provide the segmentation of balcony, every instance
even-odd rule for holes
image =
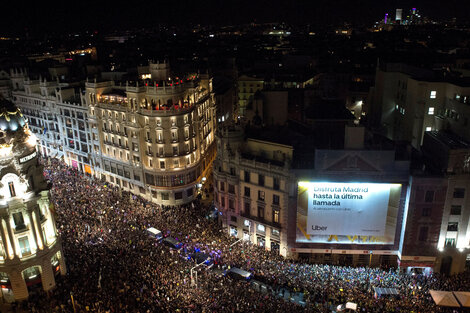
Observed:
[[[255,216],[252,215],[248,212],[241,212],[240,215],[241,216],[252,220],[275,228],[281,229],[281,224],[265,220],[266,219]]]
[[[164,144],[166,142],[162,139],[156,139],[156,143],[160,144]]]
[[[153,152],[151,152],[147,151],[146,154],[148,156],[153,157]]]

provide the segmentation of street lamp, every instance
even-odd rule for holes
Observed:
[[[195,272],[195,278],[194,280],[193,274],[193,270],[200,266],[204,264],[205,262],[210,260],[210,257],[207,258],[207,259],[198,264],[192,268],[190,269],[191,283],[191,287],[196,286],[197,289],[197,272]]]
[[[73,307],[74,313],[76,313],[76,309],[74,300],[73,296],[73,292],[70,292],[70,295]]]

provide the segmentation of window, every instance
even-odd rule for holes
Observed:
[[[455,238],[446,238],[445,242],[445,246],[448,247],[455,247]]]
[[[228,192],[232,194],[235,194],[235,190],[234,185],[229,184],[228,187]]]
[[[135,174],[134,173],[134,178],[136,181],[140,181],[140,176],[139,176]]]
[[[272,229],[272,235],[275,236],[279,237],[280,233],[279,230],[275,229]]]
[[[458,222],[449,222],[448,225],[447,231],[458,231]]]
[[[427,217],[431,215],[431,208],[423,208],[422,211],[422,217]]]
[[[273,204],[275,205],[279,205],[280,199],[279,195],[273,195]]]
[[[231,221],[236,223],[237,221],[237,217],[236,216],[232,216],[230,217]]]
[[[427,241],[428,233],[428,227],[421,227],[419,230],[418,240],[422,242]]]
[[[244,225],[245,227],[249,227],[251,223],[250,222],[250,221],[245,219],[244,221]]]
[[[265,192],[260,190],[259,192],[258,190],[258,200],[264,201],[265,199]]]
[[[280,182],[278,178],[274,177],[273,180],[273,189],[276,190],[280,190]]]
[[[246,197],[250,197],[250,188],[248,187],[244,187],[244,196]]]
[[[430,93],[430,97],[431,99],[435,99],[437,96],[437,91],[431,91]]]
[[[453,205],[451,206],[450,215],[461,215],[461,205]]]
[[[31,254],[28,238],[29,237],[25,236],[18,239],[18,240],[22,255],[27,255]]]
[[[434,198],[434,191],[432,190],[427,190],[425,196],[425,202],[433,202]]]
[[[244,171],[244,181],[246,182],[250,182],[250,172],[246,171]]]
[[[181,200],[183,197],[182,192],[175,192],[175,200]]]
[[[230,170],[230,175],[235,176],[236,174],[235,168],[231,167]]]
[[[275,223],[279,223],[280,218],[280,214],[279,210],[273,209],[273,222]]]
[[[245,202],[244,207],[245,214],[248,214],[249,216],[251,208],[250,202]]]
[[[221,206],[224,207],[225,207],[225,197],[223,196],[221,196]]]
[[[432,127],[427,127],[426,126],[425,131],[429,132],[427,131],[432,131]]]
[[[10,182],[8,183],[10,194],[11,197],[15,197],[16,196],[16,192],[14,187],[14,183],[12,182]]]
[[[434,115],[434,107],[429,107],[428,112],[429,115]]]
[[[259,175],[258,183],[260,186],[264,186],[265,182],[265,178],[264,175]]]
[[[16,230],[18,230],[25,229],[26,227],[24,221],[23,216],[21,212],[18,212],[13,214],[13,218],[15,225]]]
[[[230,210],[234,210],[235,209],[234,206],[234,201],[231,199],[229,199],[228,205],[229,203],[229,208]]]
[[[264,207],[258,206],[257,208],[258,216],[260,219],[264,219]]]
[[[453,197],[456,198],[464,198],[465,194],[465,189],[463,188],[454,188]]]
[[[225,191],[225,186],[224,182],[220,182],[220,189],[221,191]]]
[[[160,161],[160,168],[163,169],[165,168],[165,161]]]
[[[161,194],[162,196],[162,200],[169,200],[169,193],[163,193]]]
[[[258,231],[263,232],[265,232],[265,226],[261,224],[257,224],[259,225],[257,227]]]

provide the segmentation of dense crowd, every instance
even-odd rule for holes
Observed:
[[[448,279],[437,275],[430,276],[401,274],[394,270],[371,269],[299,263],[285,259],[260,247],[240,242],[234,248],[229,247],[236,239],[227,235],[216,222],[206,217],[208,208],[197,201],[187,205],[176,207],[162,207],[97,180],[87,177],[57,160],[50,159],[45,162],[45,174],[52,184],[51,195],[67,266],[67,276],[57,278],[57,288],[47,296],[32,297],[28,303],[28,310],[34,312],[73,312],[72,291],[76,312],[111,312],[328,312],[335,305],[349,301],[357,303],[359,312],[448,312],[435,306],[429,294],[428,289],[449,290],[469,290],[470,276],[466,273]],[[253,272],[256,279],[265,283],[274,290],[290,290],[304,295],[305,306],[286,300],[275,293],[257,291],[246,282],[230,279],[221,274],[223,270],[235,266]],[[213,256],[215,267],[211,270],[199,269],[197,287],[191,286],[190,269],[194,264],[187,260],[186,255],[197,249]],[[157,242],[144,231],[150,227],[155,227],[176,238],[184,244],[181,250],[173,250]],[[400,296],[394,299],[386,298],[374,299],[372,286],[398,288]]]

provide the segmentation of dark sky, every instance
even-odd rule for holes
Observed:
[[[400,0],[249,0],[168,0],[164,1],[152,0],[142,1],[138,0],[122,2],[112,1],[69,0],[51,4],[45,1],[36,1],[26,4],[20,1],[10,1],[10,4],[2,9],[3,13],[0,19],[0,32],[14,32],[19,34],[24,33],[24,29],[28,29],[30,33],[40,34],[53,31],[68,31],[89,29],[108,30],[132,27],[156,25],[160,23],[179,24],[191,23],[212,24],[235,24],[249,22],[255,20],[259,22],[278,21],[318,24],[339,23],[343,21],[352,22],[370,22],[380,19],[386,11],[394,14],[394,8],[402,8],[406,10],[412,7],[416,7],[425,15],[433,17],[455,17],[470,20],[470,0],[447,0],[443,1],[417,0],[410,1]]]

